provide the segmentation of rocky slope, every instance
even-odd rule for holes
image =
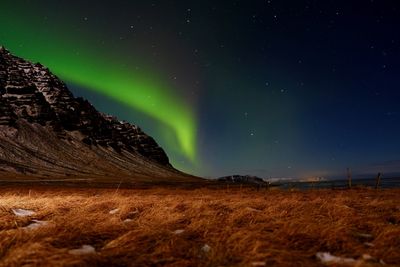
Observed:
[[[63,82],[54,75],[45,67],[38,63],[34,64],[13,55],[4,48],[0,46],[0,171],[10,173],[21,173],[39,176],[72,176],[76,175],[103,176],[117,175],[127,177],[158,177],[165,178],[185,175],[172,168],[165,152],[158,145],[153,138],[147,135],[138,127],[99,112],[86,100],[74,97]]]

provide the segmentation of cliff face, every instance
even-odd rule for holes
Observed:
[[[153,138],[147,135],[137,126],[124,122],[120,122],[114,117],[100,113],[86,100],[74,97],[63,82],[54,75],[45,67],[40,64],[34,64],[14,56],[4,48],[0,48],[0,169],[37,172],[43,169],[50,171],[55,169],[59,173],[89,172],[93,171],[105,173],[109,170],[121,170],[128,173],[133,172],[145,173],[150,171],[158,173],[175,171],[171,166],[165,152],[158,145]],[[92,163],[102,161],[104,165]]]

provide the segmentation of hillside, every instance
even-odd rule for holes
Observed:
[[[74,97],[65,84],[40,63],[35,64],[14,56],[4,48],[0,46],[0,173],[3,178],[14,179],[22,177],[26,179],[34,178],[49,179],[80,179],[84,181],[93,181],[114,182],[122,180],[136,182],[146,182],[161,181],[165,182],[182,181],[199,181],[198,179],[178,171],[172,167],[164,150],[158,145],[154,139],[146,134],[137,126],[121,121],[114,117],[100,113],[86,100]]]

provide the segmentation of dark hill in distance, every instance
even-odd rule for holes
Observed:
[[[232,175],[230,176],[226,176],[218,178],[217,181],[221,182],[238,184],[257,185],[263,186],[261,185],[267,185],[268,183],[261,178],[256,176],[246,175]]]
[[[13,55],[4,48],[0,46],[0,181],[34,180],[49,181],[80,181],[114,183],[122,181],[126,183],[155,182],[197,182],[203,180],[178,171],[172,167],[166,154],[153,138],[147,135],[137,126],[124,122],[119,121],[114,117],[100,113],[86,100],[74,97],[63,82],[54,75],[45,67],[38,63],[34,64]]]

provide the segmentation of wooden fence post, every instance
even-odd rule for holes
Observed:
[[[379,172],[376,178],[376,182],[375,189],[378,189],[380,185],[381,178],[382,174],[380,173]]]
[[[352,176],[350,168],[347,168],[347,173],[348,183],[348,187],[351,188],[352,186]]]

